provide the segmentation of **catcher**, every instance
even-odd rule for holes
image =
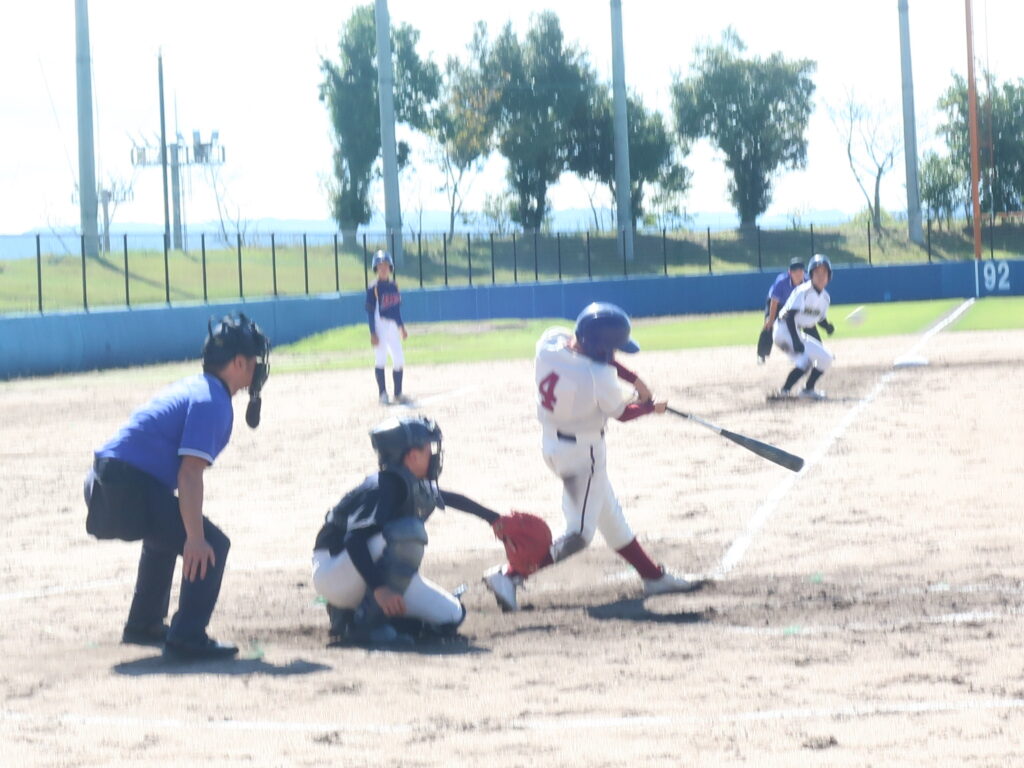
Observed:
[[[419,574],[428,541],[425,523],[435,509],[450,507],[472,514],[491,525],[498,536],[504,540],[511,560],[521,551],[530,562],[551,545],[551,534],[543,520],[521,512],[504,517],[458,493],[440,490],[437,481],[442,469],[442,432],[433,420],[423,416],[387,419],[370,431],[371,443],[378,457],[379,471],[370,475],[329,511],[315,541],[313,556],[313,583],[317,593],[326,600],[332,638],[367,645],[408,645],[419,639],[451,638],[467,614],[459,598]]]

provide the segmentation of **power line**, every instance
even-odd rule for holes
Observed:
[[[61,125],[58,113],[55,106],[45,73],[41,57],[37,57],[37,61],[39,66],[44,85],[61,140],[66,158],[72,178],[77,186],[78,181],[75,169],[66,145],[63,129]]]

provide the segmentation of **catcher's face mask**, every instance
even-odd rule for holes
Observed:
[[[269,339],[261,332],[256,324],[252,323],[250,329],[253,339],[256,356],[256,363],[251,382],[248,388],[249,396],[249,401],[246,411],[246,422],[250,428],[256,429],[260,422],[261,400],[261,391],[269,375],[270,368],[269,357],[271,345]]]

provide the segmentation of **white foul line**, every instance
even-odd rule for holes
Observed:
[[[807,460],[799,473],[789,476],[773,489],[752,516],[746,528],[730,546],[717,567],[710,574],[711,579],[720,579],[727,575],[742,559],[755,536],[776,511],[780,502],[801,478],[823,459],[837,439],[841,437],[863,410],[874,401],[895,374],[891,369],[882,376],[870,392],[848,411],[844,417]],[[924,333],[909,351],[901,357],[905,358],[917,353],[927,341],[955,320],[976,301],[972,298],[962,303],[955,311]]]
[[[588,730],[685,726],[704,726],[720,723],[877,717],[907,714],[933,714],[993,710],[1024,710],[1024,698],[975,698],[957,701],[942,700],[891,702],[881,701],[856,703],[832,708],[816,707],[773,709],[705,715],[650,715],[512,719],[503,726],[488,722],[466,722],[467,732],[491,733],[509,731]],[[147,729],[165,729],[193,732],[197,729],[217,731],[244,731],[313,734],[336,733],[363,734],[404,734],[428,731],[436,733],[436,724],[430,721],[392,724],[329,722],[311,722],[224,720],[190,720],[175,718],[146,718],[68,714],[50,716],[6,710],[0,712],[0,722],[40,722],[65,726],[93,726],[125,728],[134,733]]]

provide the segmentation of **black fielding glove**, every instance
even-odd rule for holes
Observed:
[[[826,332],[830,336],[834,334],[835,326],[826,319],[824,319],[818,323]]]

